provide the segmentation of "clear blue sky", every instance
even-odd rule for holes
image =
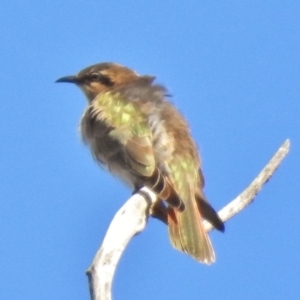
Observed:
[[[53,82],[61,76],[73,74],[92,63],[108,61],[118,62],[135,69],[140,73],[156,75],[158,82],[165,84],[173,95],[173,101],[188,119],[202,155],[206,186],[205,192],[211,202],[218,210],[241,192],[253,179],[285,139],[290,137],[292,145],[290,153],[274,176],[264,188],[252,205],[227,223],[225,235],[213,231],[211,235],[217,255],[217,262],[209,267],[199,264],[170,246],[165,225],[150,219],[146,230],[131,242],[118,267],[113,289],[114,299],[161,299],[168,300],[231,299],[298,299],[300,292],[300,237],[299,233],[300,155],[300,1],[130,1],[81,0],[77,1],[12,1],[2,0],[0,10],[0,93],[1,105],[0,132],[1,136],[0,155],[1,196],[0,205],[0,299],[44,300],[63,299],[89,299],[87,280],[84,272],[90,263],[114,214],[132,192],[110,175],[101,170],[93,161],[87,148],[82,144],[77,131],[78,122],[86,102],[80,91],[71,85],[57,85]]]

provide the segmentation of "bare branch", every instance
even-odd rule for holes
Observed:
[[[101,246],[87,272],[89,283],[91,298],[93,300],[110,300],[113,277],[120,258],[124,250],[132,237],[139,233],[145,228],[149,214],[149,210],[151,206],[157,199],[156,195],[147,188],[143,188],[139,193],[132,196],[121,208],[117,213],[111,223]],[[269,162],[249,186],[236,198],[219,211],[219,215],[224,222],[231,218],[251,203],[264,184],[269,180],[284,158],[289,151],[290,141],[286,140],[278,150]],[[208,222],[204,221],[205,227],[207,231],[211,231],[213,228]]]
[[[244,191],[228,204],[219,211],[218,212],[221,219],[225,222],[231,218],[251,203],[254,199],[257,194],[262,188],[265,183],[270,179],[282,161],[289,151],[290,145],[290,141],[287,139],[281,146],[274,155],[268,163],[252,182]],[[204,221],[205,228],[208,232],[214,229],[208,221]]]
[[[95,257],[91,265],[86,272],[89,279],[89,285],[91,297],[92,300],[107,300],[111,299],[111,290],[113,277],[119,260],[127,245],[131,238],[140,232],[145,228],[149,214],[149,210],[151,206],[157,199],[156,195],[144,186],[139,193],[133,195],[119,210],[114,217],[108,229],[102,244]]]

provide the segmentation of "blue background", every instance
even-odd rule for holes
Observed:
[[[173,101],[188,119],[201,152],[206,183],[206,196],[218,210],[242,191],[253,179],[285,139],[290,137],[292,145],[290,153],[271,180],[257,197],[254,203],[227,223],[225,235],[214,231],[211,235],[217,255],[217,262],[209,267],[200,264],[180,252],[173,250],[168,240],[166,226],[151,218],[145,231],[133,239],[122,258],[116,274],[113,289],[114,299],[298,299],[300,292],[299,225],[300,163],[300,1],[157,1],[104,1],[94,0],[62,1],[12,1],[2,0],[0,10],[0,91],[1,107],[0,130],[1,137],[0,154],[1,197],[0,202],[0,299],[89,299],[87,280],[84,272],[91,262],[114,214],[132,192],[110,175],[100,170],[93,161],[87,148],[82,144],[76,128],[86,102],[81,92],[72,85],[53,84],[58,77],[75,73],[87,66],[98,62],[111,61],[122,63],[144,74],[157,75],[157,82],[165,84],[173,95]]]

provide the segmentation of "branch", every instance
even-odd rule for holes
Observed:
[[[152,204],[157,201],[156,195],[147,188],[143,187],[140,192],[134,195],[122,206],[113,219],[109,227],[103,242],[87,272],[91,297],[92,300],[111,300],[111,293],[113,277],[120,258],[131,238],[142,231],[145,227],[149,216],[149,210]],[[264,184],[269,180],[289,151],[290,141],[286,140],[281,146],[269,162],[248,187],[242,193],[223,208],[218,213],[221,218],[224,222],[231,218],[251,203]],[[206,221],[203,222],[207,231],[211,231],[214,228]]]

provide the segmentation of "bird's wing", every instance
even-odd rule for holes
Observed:
[[[162,199],[166,200],[169,205],[180,210],[184,209],[182,201],[176,193],[168,179],[161,172],[157,166],[153,146],[153,140],[152,131],[149,125],[147,115],[144,109],[140,107],[144,102],[142,104],[137,101],[131,101],[118,93],[110,93],[109,95],[105,94],[99,95],[94,101],[95,113],[101,120],[109,125],[111,129],[109,133],[110,138],[117,141],[121,147],[122,160],[127,170],[136,178],[138,182],[148,187]]]
[[[133,135],[125,141],[124,145],[124,155],[126,160],[132,169],[134,173],[135,173],[139,176],[148,177],[153,174],[156,167],[156,164],[151,141],[151,135]]]

